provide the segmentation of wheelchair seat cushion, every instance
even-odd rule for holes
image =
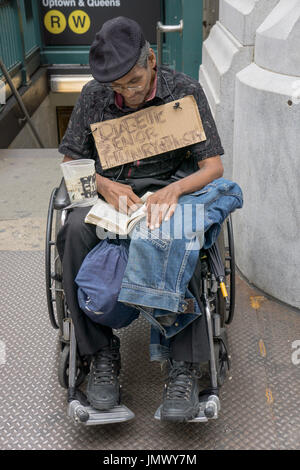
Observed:
[[[139,316],[139,311],[135,308],[118,301],[118,297],[122,281],[128,258],[129,240],[109,240],[105,239],[100,242],[85,258],[75,280],[78,287],[78,300],[81,310],[93,321],[102,325],[117,329],[127,326]]]

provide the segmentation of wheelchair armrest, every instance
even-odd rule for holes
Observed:
[[[64,178],[62,178],[60,185],[54,199],[54,208],[57,210],[61,210],[63,209],[70,204],[70,200],[68,192],[66,187]]]

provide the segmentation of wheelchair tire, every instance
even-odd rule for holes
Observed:
[[[55,329],[59,329],[59,325],[57,323],[53,306],[55,299],[53,295],[53,276],[52,269],[53,261],[52,263],[53,248],[55,245],[55,241],[52,240],[53,231],[52,228],[53,224],[54,206],[54,202],[57,191],[57,187],[52,191],[49,203],[47,219],[45,247],[45,270],[46,290],[46,294],[48,310],[49,317],[51,325]]]
[[[69,385],[69,377],[68,373],[69,369],[69,360],[70,348],[69,344],[66,344],[60,353],[58,369],[58,379],[59,383],[63,388],[68,389]],[[77,359],[77,370],[76,387],[82,384],[86,376],[86,370],[85,370],[81,360],[78,356]]]
[[[226,302],[224,298],[220,287],[219,287],[216,294],[215,307],[216,311],[220,316],[221,324],[221,328],[223,328],[225,323],[226,323],[227,315]],[[226,249],[225,244],[224,229],[224,225],[223,225],[220,233],[217,240],[218,246],[220,253],[221,259],[224,266],[225,266],[226,260]],[[226,280],[226,285],[227,283],[227,278]]]
[[[226,379],[227,373],[229,369],[229,360],[226,348],[223,341],[221,340],[215,340],[214,345],[214,349],[216,365],[217,375],[217,381],[218,387],[222,387]]]
[[[225,269],[226,288],[227,288],[229,302],[226,303],[220,288],[218,289],[216,301],[216,311],[221,315],[221,327],[230,324],[233,320],[235,304],[235,268],[234,245],[233,233],[231,216],[229,216],[223,224],[221,231],[217,240],[218,246],[223,264]]]
[[[227,231],[227,244],[225,248],[226,252],[225,262],[224,267],[225,265],[225,275],[227,271],[226,277],[229,281],[225,284],[228,284],[229,289],[229,304],[227,307],[227,313],[225,322],[228,326],[232,321],[234,316],[235,302],[235,261],[234,244],[233,229],[231,216],[230,214],[226,221]]]
[[[61,211],[54,210],[54,202],[57,192],[57,187],[52,192],[49,204],[47,220],[46,235],[45,258],[46,297],[47,297],[48,312],[51,324],[56,329],[60,329],[61,333],[63,330],[63,320],[65,316],[64,294],[62,287],[62,268],[61,263],[56,246],[56,237],[61,225]],[[54,220],[54,214],[56,215],[54,233],[52,228]]]
[[[54,261],[55,283],[55,296],[56,316],[57,322],[60,330],[63,335],[63,321],[66,315],[65,308],[65,304],[63,288],[62,281],[62,264],[57,251],[56,244],[54,253],[55,253]],[[59,231],[61,227],[61,211],[56,211],[55,230],[55,241]]]

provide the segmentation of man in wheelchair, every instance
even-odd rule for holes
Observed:
[[[216,127],[203,91],[199,83],[186,75],[157,65],[155,54],[144,37],[139,25],[131,19],[120,17],[106,22],[96,36],[90,50],[90,67],[94,79],[84,86],[74,109],[66,132],[59,147],[59,152],[64,154],[64,162],[74,159],[91,158],[95,160],[97,189],[102,198],[118,209],[120,196],[126,196],[127,206],[124,210],[131,212],[142,202],[140,198],[148,191],[154,192],[148,199],[146,224],[151,231],[160,226],[164,220],[172,217],[180,197],[195,192],[223,175],[223,167],[220,156],[224,153]],[[91,355],[92,359],[87,391],[87,397],[92,406],[99,410],[107,410],[119,403],[120,341],[111,328],[93,322],[79,308],[75,278],[85,257],[99,242],[95,225],[85,223],[84,219],[90,207],[77,207],[70,210],[66,221],[57,236],[57,248],[63,265],[63,283],[67,304],[73,320],[79,352],[82,356]],[[90,127],[92,123],[118,118],[144,108],[170,102],[191,94],[197,102],[206,137],[205,141],[180,149],[104,170],[101,166]],[[162,418],[167,420],[184,421],[192,419],[197,415],[199,404],[199,364],[210,360],[208,335],[203,314],[170,339],[169,376],[163,392]],[[150,211],[153,205],[160,210]]]

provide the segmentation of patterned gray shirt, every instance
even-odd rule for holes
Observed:
[[[206,140],[202,142],[186,147],[109,169],[103,171],[100,162],[91,131],[90,124],[97,122],[121,117],[137,111],[126,107],[120,109],[115,102],[115,95],[113,91],[95,80],[90,81],[84,86],[72,113],[66,132],[58,149],[60,153],[76,159],[83,158],[93,158],[96,163],[96,172],[106,177],[132,186],[132,188],[139,196],[147,190],[154,190],[186,176],[198,170],[197,162],[213,156],[224,154],[219,135],[205,95],[201,86],[197,81],[182,73],[174,71],[166,67],[158,67],[157,74],[157,88],[155,97],[151,100],[144,103],[143,107],[156,106],[176,100],[192,94],[196,100],[206,136]]]

